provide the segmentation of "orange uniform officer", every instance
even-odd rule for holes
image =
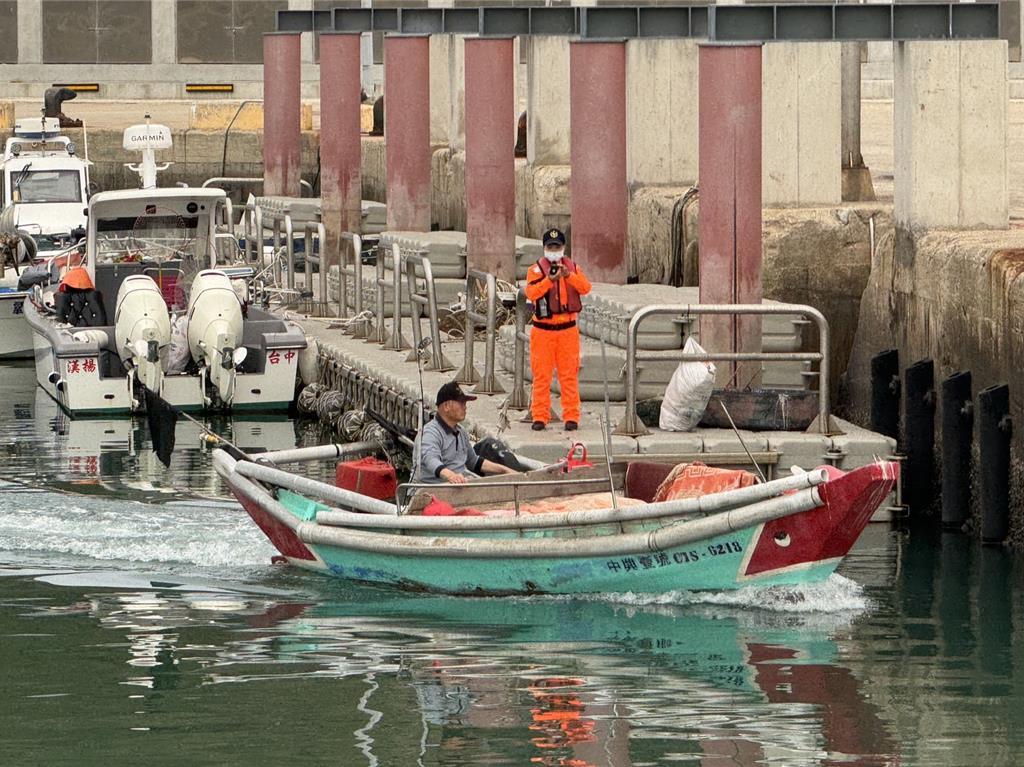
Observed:
[[[580,416],[580,401],[578,383],[580,339],[576,322],[578,312],[582,309],[581,297],[591,291],[591,284],[577,265],[564,256],[565,234],[557,229],[550,229],[543,235],[544,257],[528,269],[525,293],[534,306],[534,320],[530,338],[530,358],[533,381],[532,392],[532,428],[537,431],[544,429],[550,417],[550,389],[553,373],[557,369],[566,432],[576,430]]]

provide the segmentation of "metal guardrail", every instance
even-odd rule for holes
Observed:
[[[250,184],[263,184],[265,178],[261,177],[212,177],[203,182],[202,187],[218,186],[222,188],[225,186],[242,186]],[[307,197],[313,198],[313,188],[310,182],[300,179],[300,189],[308,191]]]
[[[353,254],[353,263],[349,264],[345,256],[346,246],[342,244],[339,250],[339,283],[338,316],[344,318],[357,317],[362,314],[362,261],[361,257],[362,239],[359,234],[352,232],[343,232],[341,236],[341,243],[350,243]],[[363,338],[367,337],[369,330],[366,322],[350,325],[349,331],[356,338]],[[349,313],[349,303],[347,291],[348,278],[351,278],[353,286],[352,314]]]
[[[402,351],[411,348],[402,331],[402,309],[401,305],[402,289],[401,251],[397,243],[392,243],[393,265],[393,315],[392,330],[384,344],[385,348],[395,351]],[[377,304],[379,308],[378,314],[380,325],[383,326],[384,289],[387,283],[384,277],[384,262],[383,253],[378,252]]]
[[[439,372],[444,372],[454,369],[454,365],[445,357],[441,344],[434,280],[430,260],[422,252],[395,253],[394,267],[401,270],[406,275],[413,334],[413,346],[407,361],[416,361],[423,344],[421,322],[425,306],[430,326],[431,353],[430,361],[424,369]],[[422,269],[425,286],[425,294],[420,294],[417,289],[416,265]]]
[[[515,343],[513,363],[513,388],[509,400],[509,409],[525,410],[530,407],[531,399],[526,390],[525,381],[525,350],[529,337],[526,332],[526,325],[530,315],[530,310],[524,289],[517,290],[515,312]]]
[[[482,394],[504,394],[504,389],[498,382],[495,375],[495,343],[497,326],[497,292],[496,279],[493,274],[467,267],[464,332],[465,336],[465,362],[456,379],[459,383],[464,385],[477,384],[472,391]],[[486,332],[485,347],[484,374],[481,379],[474,366],[474,345],[477,326],[484,327]],[[474,308],[481,281],[486,287],[486,314],[479,314]]]
[[[636,312],[629,323],[626,352],[626,409],[624,417],[614,432],[618,435],[636,437],[649,433],[636,413],[637,362],[673,360],[690,362],[703,361],[795,361],[819,363],[819,404],[818,427],[822,434],[830,433],[829,368],[829,329],[827,320],[818,310],[810,306],[794,304],[744,305],[711,304],[699,305],[655,305],[644,307]],[[753,315],[757,316],[797,314],[808,318],[817,324],[819,331],[819,352],[753,352],[686,354],[681,350],[674,353],[661,352],[640,354],[637,350],[638,329],[645,320],[653,315],[680,315],[684,318],[702,315]]]

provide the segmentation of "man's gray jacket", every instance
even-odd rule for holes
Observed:
[[[414,455],[419,454],[419,465],[414,469],[413,482],[440,483],[445,481],[440,476],[440,472],[446,468],[468,477],[472,477],[480,474],[483,461],[476,453],[464,428],[460,425],[449,427],[438,415],[423,427],[418,437]]]

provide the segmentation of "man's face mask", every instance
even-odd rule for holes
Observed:
[[[545,250],[544,255],[549,261],[554,262],[560,261],[563,257],[565,252],[564,249],[559,249],[557,250]]]

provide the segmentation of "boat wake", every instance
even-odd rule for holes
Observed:
[[[699,592],[675,591],[657,594],[649,594],[628,592],[566,597],[570,599],[586,599],[633,606],[714,606],[782,613],[815,614],[858,613],[868,608],[871,603],[860,584],[841,575],[832,574],[826,581],[819,583],[784,586],[750,586],[731,591],[703,591]]]
[[[106,498],[43,492],[14,492],[0,493],[0,550],[12,552],[50,552],[102,561],[150,562],[198,565],[204,568],[232,568],[267,564],[275,550],[241,510],[231,511],[198,502],[195,506],[184,503],[154,505]]]

